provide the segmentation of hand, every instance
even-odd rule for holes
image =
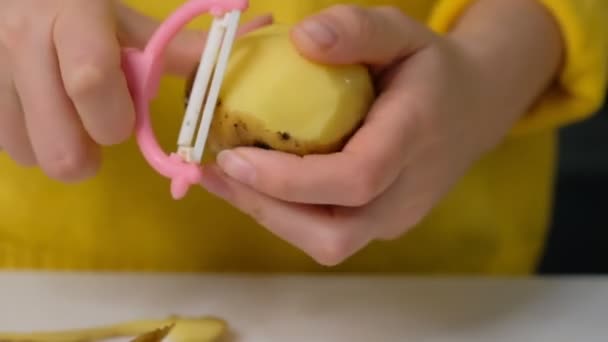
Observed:
[[[395,9],[336,6],[308,19],[293,30],[293,41],[302,54],[313,60],[326,63],[365,63],[374,71],[380,93],[364,124],[341,152],[327,155],[298,156],[253,148],[240,148],[222,152],[215,163],[205,169],[204,187],[249,215],[276,235],[300,249],[323,265],[337,265],[374,240],[396,239],[420,222],[476,160],[499,142],[551,79],[559,62],[556,27],[537,21],[541,6],[521,12],[525,1],[481,1],[478,8],[470,9],[471,17],[447,37],[439,36]],[[491,29],[500,32],[509,26],[508,35],[532,35],[532,40],[514,43],[504,35],[491,35]],[[548,42],[547,52],[537,52],[538,34]],[[519,29],[504,24],[508,19],[521,23]],[[506,11],[507,3],[518,3],[519,8]],[[490,9],[496,10],[496,16],[478,13]],[[477,35],[478,45],[473,44],[469,34]],[[470,29],[474,18],[485,18],[477,20],[475,29]]]
[[[121,5],[118,1],[104,0],[0,0],[0,111],[0,146],[17,162],[26,166],[39,165],[48,176],[61,181],[77,181],[93,176],[100,165],[100,147],[121,143],[131,136],[134,124],[134,110],[121,65],[121,45],[143,47],[156,28],[157,23]],[[198,60],[205,38],[205,33],[185,31],[171,44],[166,56],[168,71],[186,76]],[[264,15],[241,28],[241,33],[269,23],[271,18]]]

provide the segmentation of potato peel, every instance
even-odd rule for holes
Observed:
[[[8,332],[0,332],[0,342],[99,342],[116,338],[134,338],[133,342],[212,342],[218,341],[227,332],[227,325],[225,321],[219,318],[207,316],[199,317],[189,317],[171,316],[164,319],[151,319],[133,320],[115,324],[89,328],[52,331],[43,331],[26,333]]]
[[[144,334],[137,337],[130,342],[163,342],[163,341],[169,334],[172,329],[173,329],[174,325],[169,325],[171,326],[166,326]]]

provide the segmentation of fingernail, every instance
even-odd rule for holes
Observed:
[[[313,41],[317,44],[323,47],[329,47],[333,45],[337,40],[337,35],[333,29],[327,24],[315,19],[310,19],[303,22],[297,27],[296,32],[298,34],[303,34]]]
[[[243,183],[248,184],[252,184],[255,176],[255,170],[253,166],[246,160],[237,153],[232,151],[225,150],[219,153],[217,157],[217,162],[221,169],[229,176]]]

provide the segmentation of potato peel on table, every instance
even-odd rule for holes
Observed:
[[[163,342],[164,339],[168,336],[172,329],[173,329],[174,325],[170,325],[172,326],[166,326],[139,336],[132,340],[131,342]]]
[[[57,331],[46,331],[26,333],[8,333],[0,332],[0,342],[101,342],[119,338],[132,338],[131,342],[216,342],[227,332],[227,325],[224,320],[214,317],[183,317],[173,316],[165,319],[136,320],[98,327]]]

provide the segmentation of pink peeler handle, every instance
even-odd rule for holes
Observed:
[[[167,20],[163,22],[154,34],[143,51],[132,48],[125,48],[122,52],[122,67],[128,82],[129,90],[133,99],[136,112],[135,134],[138,145],[146,161],[160,174],[171,179],[171,193],[174,199],[179,199],[184,197],[191,186],[199,184],[202,178],[202,170],[199,165],[185,161],[175,153],[168,154],[160,147],[153,130],[149,110],[149,103],[157,94],[159,85],[163,72],[163,52],[169,43],[191,20],[200,15],[206,13],[219,17],[228,12],[234,10],[245,11],[248,7],[248,0],[190,0],[176,10]]]

